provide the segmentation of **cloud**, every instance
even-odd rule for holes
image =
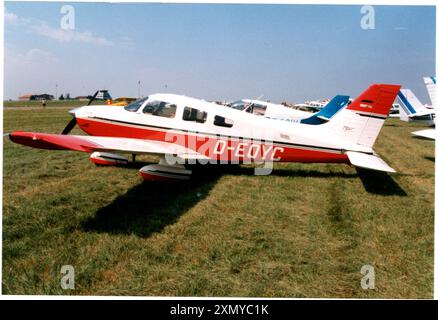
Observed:
[[[58,62],[59,61],[57,57],[53,54],[51,52],[36,48],[33,48],[26,52],[24,56],[24,61],[28,63],[37,64],[48,65],[52,65]]]
[[[31,70],[36,70],[45,69],[48,67],[54,67],[60,60],[52,53],[48,51],[41,49],[37,48],[33,48],[23,53],[11,51],[9,48],[5,48],[5,68],[17,71],[20,70],[25,72]]]
[[[99,46],[112,46],[115,44],[113,42],[103,37],[96,36],[92,32],[88,31],[67,30],[59,28],[55,28],[51,26],[45,21],[34,19],[28,19],[20,17],[13,13],[5,11],[5,22],[9,24],[16,25],[20,24],[32,32],[44,37],[54,40],[61,43],[74,42],[91,44]]]
[[[4,15],[5,24],[6,23],[10,23],[14,24],[18,22],[19,20],[18,16],[16,14],[12,13],[9,12],[5,10]]]
[[[57,29],[50,26],[47,23],[44,22],[32,27],[35,32],[41,36],[43,36],[61,43],[72,42],[79,42],[92,44],[100,46],[112,46],[115,44],[113,42],[103,37],[99,37],[94,35],[88,31],[82,32],[74,30]]]

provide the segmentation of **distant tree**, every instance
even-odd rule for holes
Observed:
[[[59,98],[59,100],[64,100],[65,99],[62,93]]]
[[[68,93],[66,93],[66,95],[65,99],[67,100],[71,100],[70,94]]]

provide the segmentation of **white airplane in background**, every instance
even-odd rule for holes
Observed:
[[[407,122],[414,122],[421,123],[427,125],[435,125],[435,111],[425,107],[418,99],[413,92],[409,89],[401,89],[398,94],[399,106],[399,116],[400,120]]]
[[[431,105],[425,105],[426,108],[433,109],[435,112],[436,102],[436,78],[432,76],[428,76],[430,77],[424,77],[423,79],[425,84],[431,101]],[[436,136],[436,130],[434,129],[428,129],[424,130],[420,130],[411,133],[414,135],[424,138],[435,140]]]
[[[140,175],[147,180],[170,181],[190,179],[192,171],[185,168],[186,163],[212,164],[253,162],[257,163],[290,162],[317,163],[343,163],[369,169],[390,172],[396,172],[374,152],[373,146],[399,90],[400,85],[374,84],[357,97],[351,104],[341,110],[328,122],[318,125],[310,125],[270,119],[201,100],[173,94],[155,94],[136,101],[123,108],[112,108],[104,106],[85,106],[69,111],[74,117],[67,125],[62,134],[55,134],[17,131],[9,134],[10,141],[30,147],[53,150],[70,150],[91,153],[90,160],[97,164],[115,165],[128,163],[128,158],[118,154],[150,154],[159,155],[161,159],[159,164],[143,166],[140,170]],[[87,135],[67,135],[77,123]]]
[[[436,77],[432,76],[428,76],[430,77],[424,77],[423,79],[431,101],[431,105],[430,105],[425,106],[431,108],[435,109],[436,107]]]
[[[229,104],[231,108],[249,113],[266,117],[272,119],[282,120],[292,122],[317,125],[328,121],[340,110],[348,104],[349,100],[349,96],[337,95],[322,109],[316,113],[299,110],[282,105],[258,100],[244,99]]]
[[[316,112],[320,110],[326,106],[330,101],[329,99],[320,99],[318,100],[306,101],[303,103],[293,105],[298,109],[314,110]]]

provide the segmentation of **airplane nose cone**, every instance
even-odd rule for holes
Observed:
[[[77,112],[84,107],[79,107],[72,109],[67,112],[74,116],[76,115],[76,111]]]

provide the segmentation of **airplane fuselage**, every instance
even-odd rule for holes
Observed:
[[[201,100],[175,95],[163,94],[151,95],[136,111],[128,111],[122,108],[115,109],[102,106],[90,106],[81,108],[75,112],[77,123],[83,131],[92,136],[103,136],[132,138],[162,141],[176,143],[197,151],[208,158],[226,162],[265,161],[300,162],[318,162],[349,163],[345,151],[350,150],[365,152],[372,152],[367,148],[357,145],[342,144],[342,140],[337,137],[332,137],[328,131],[324,130],[324,125],[310,127],[305,125],[286,123],[253,115]],[[175,106],[172,117],[156,115],[145,112],[147,105],[151,101],[161,101]],[[202,119],[185,118],[184,113],[188,109],[195,109],[204,114]]]

